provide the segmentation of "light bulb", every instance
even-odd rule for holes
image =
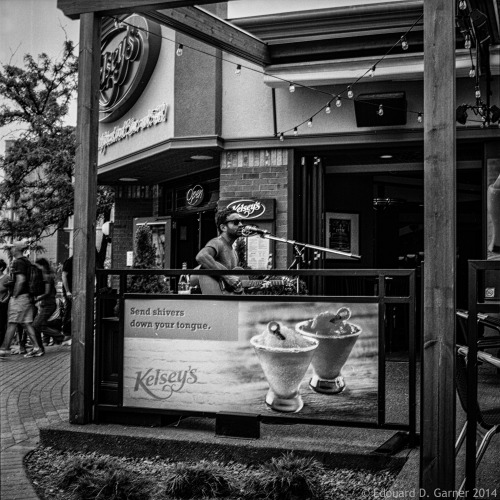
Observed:
[[[117,18],[115,18],[114,21],[114,26],[117,30],[120,26],[120,25]]]
[[[382,103],[381,105],[380,103],[377,113],[379,116],[383,116],[384,112]]]
[[[470,70],[469,73],[469,77],[471,78],[475,78],[476,75],[475,66],[473,65]]]
[[[176,51],[176,55],[180,57],[181,55],[182,57],[183,51],[183,44],[179,44]]]
[[[328,114],[332,113],[331,112],[331,108],[330,104],[332,103],[329,102],[326,107],[325,109],[325,113]]]
[[[465,0],[460,0],[458,5],[460,10],[465,10],[467,8],[467,4]]]
[[[376,67],[374,66],[372,67],[371,67],[368,73],[368,76],[373,77],[374,75],[374,74]]]
[[[354,97],[354,93],[353,92],[351,86],[348,86],[347,95],[349,99],[352,99]]]
[[[295,137],[296,136],[298,135],[298,129],[296,126],[293,131]]]
[[[284,140],[284,134],[282,133],[280,133],[279,138],[282,143]]]
[[[471,39],[470,35],[466,34],[465,36],[465,40],[464,47],[466,49],[470,49],[471,47]]]
[[[406,51],[407,49],[408,51],[409,46],[408,42],[405,36],[404,35],[401,39],[401,42],[402,50]]]
[[[418,123],[422,123],[423,120],[422,113],[418,113],[417,120]]]
[[[236,67],[235,73],[236,75],[240,75],[241,73],[241,66],[239,63]]]
[[[310,129],[312,127],[313,123],[313,118],[311,117],[308,122],[307,125]]]
[[[291,93],[295,92],[295,85],[292,83],[290,83],[289,86],[289,92]]]
[[[479,86],[476,86],[475,89],[475,95],[476,99],[477,99],[481,98],[481,92]]]
[[[337,96],[336,103],[336,107],[340,107],[342,106],[342,102],[340,96]]]

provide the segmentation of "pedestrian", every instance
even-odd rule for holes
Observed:
[[[64,336],[62,345],[71,345],[71,325],[72,303],[73,256],[70,256],[63,264],[62,272],[63,294],[65,300],[64,309],[64,315],[62,323],[62,329]]]
[[[6,273],[7,267],[7,263],[2,259],[0,259],[0,345],[1,345],[5,337],[7,326],[7,319],[8,303],[10,296],[10,275]]]
[[[44,355],[45,352],[42,344],[38,343],[33,325],[34,307],[29,292],[29,274],[31,263],[22,253],[28,248],[28,244],[19,240],[13,244],[12,251],[13,259],[11,269],[13,280],[13,288],[8,307],[8,325],[5,337],[0,349],[0,356],[5,356],[10,353],[10,346],[18,324],[22,324],[29,336],[34,347],[25,357],[38,357]]]
[[[33,324],[38,342],[41,344],[42,340],[42,334],[43,330],[47,325],[48,320],[55,311],[56,309],[56,291],[54,274],[50,264],[45,258],[40,258],[35,261],[35,264],[42,272],[44,286],[44,290],[41,295],[34,297],[37,312]]]

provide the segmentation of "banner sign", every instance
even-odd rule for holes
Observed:
[[[243,219],[256,220],[275,220],[275,211],[276,199],[238,199],[236,200],[219,202],[220,208],[227,206],[227,208],[232,208],[238,212]]]
[[[339,303],[323,301],[265,301],[247,297],[181,299],[175,297],[158,299],[129,297],[125,299],[124,324],[124,354],[123,405],[129,407],[211,412],[229,411],[259,414],[269,412],[318,418],[345,418],[371,422],[377,422],[379,312],[377,303]]]

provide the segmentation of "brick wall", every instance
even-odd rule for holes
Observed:
[[[288,210],[288,176],[290,153],[285,149],[261,149],[257,150],[231,151],[221,154],[220,187],[220,202],[236,198],[274,198],[276,202],[276,237],[287,238]],[[283,269],[287,267],[287,245],[277,243],[276,248],[276,267]]]

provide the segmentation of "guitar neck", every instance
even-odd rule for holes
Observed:
[[[243,288],[258,288],[264,285],[267,287],[274,286],[278,286],[283,285],[284,282],[281,280],[243,280],[242,279],[241,284]]]

